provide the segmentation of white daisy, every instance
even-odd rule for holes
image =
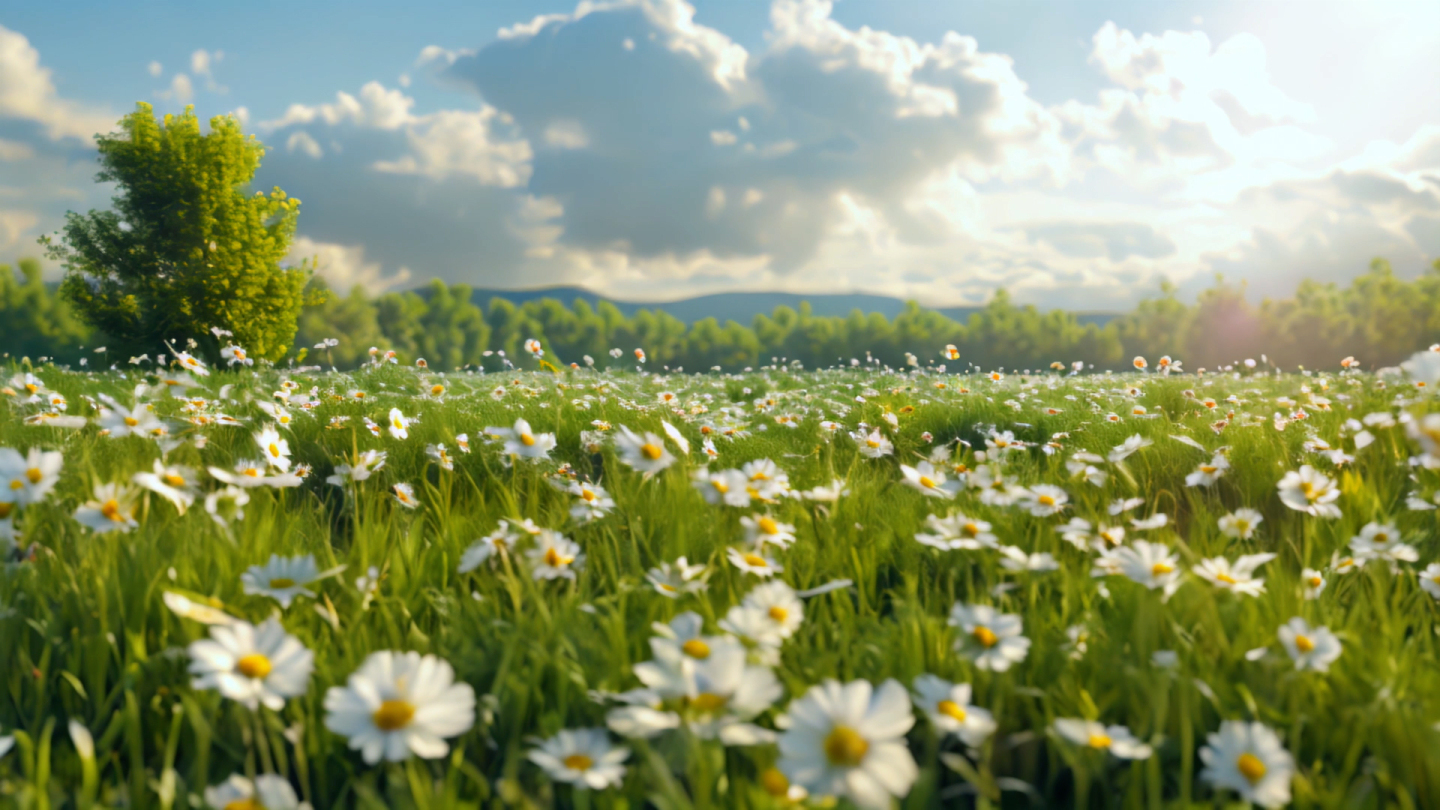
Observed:
[[[1057,718],[1053,724],[1054,730],[1063,738],[1075,745],[1101,750],[1106,750],[1118,758],[1138,760],[1148,759],[1153,753],[1153,749],[1136,738],[1129,729],[1121,725],[1106,726],[1101,723],[1074,718]]]
[[[532,565],[532,575],[535,580],[564,578],[572,580],[576,580],[576,571],[583,566],[585,555],[574,541],[553,530],[543,530],[537,537],[537,545],[526,553]]]
[[[339,568],[324,572],[320,571],[313,555],[308,554],[294,557],[282,557],[273,553],[266,564],[249,566],[240,576],[246,595],[261,595],[277,600],[283,609],[288,609],[295,598],[302,595],[314,598],[315,594],[305,586],[339,573]]]
[[[283,777],[273,774],[260,774],[252,781],[241,774],[232,774],[228,779],[218,785],[206,788],[204,795],[204,803],[215,810],[301,810],[302,806],[292,785]]]
[[[956,650],[974,663],[979,669],[1003,672],[1027,657],[1031,641],[1022,635],[1023,623],[1020,616],[1013,614],[1003,614],[987,605],[957,603],[952,608],[947,624],[960,630],[955,645]]]
[[[194,678],[192,687],[198,689],[215,689],[222,695],[254,710],[261,705],[279,712],[287,698],[302,696],[306,693],[314,664],[314,654],[286,632],[277,619],[271,618],[257,627],[239,620],[210,626],[210,638],[192,643],[188,650],[192,660],[189,669]]]
[[[1234,512],[1221,517],[1218,522],[1218,526],[1224,536],[1247,540],[1252,538],[1257,527],[1264,520],[1263,516],[1259,511],[1248,508],[1240,508]]]
[[[630,755],[628,748],[612,746],[604,729],[590,729],[562,730],[527,753],[529,759],[544,769],[551,779],[594,790],[618,787],[623,781],[625,770],[623,763]]]
[[[622,425],[614,438],[615,445],[620,453],[621,461],[634,469],[647,475],[661,471],[675,462],[675,458],[666,448],[664,441],[650,431],[639,435]]]
[[[936,468],[928,461],[920,461],[916,467],[900,465],[904,484],[913,488],[930,497],[945,498],[953,498],[960,489],[960,483],[948,480],[943,472]]]
[[[1277,485],[1282,502],[1289,508],[1315,516],[1330,519],[1340,518],[1342,512],[1334,503],[1341,494],[1334,481],[1309,465],[1302,465],[1298,471],[1288,471]]]
[[[1241,595],[1256,596],[1264,593],[1264,579],[1254,577],[1253,574],[1258,567],[1274,559],[1276,555],[1272,553],[1257,554],[1241,556],[1236,562],[1232,563],[1225,557],[1216,557],[1203,560],[1192,569],[1195,574],[1221,590],[1227,590]]]
[[[344,687],[331,687],[325,696],[326,728],[348,739],[349,748],[361,751],[363,760],[371,766],[383,759],[402,762],[412,754],[428,759],[443,757],[450,749],[444,739],[466,733],[474,723],[475,695],[468,683],[455,683],[453,667],[441,658],[412,652],[381,651],[370,654]]]
[[[44,451],[32,447],[24,457],[16,450],[9,448],[0,448],[0,498],[23,507],[43,500],[56,486],[63,463],[63,455],[58,451]]]
[[[731,563],[742,571],[767,578],[784,570],[782,566],[772,558],[763,555],[762,550],[758,549],[751,551],[744,550],[738,547],[728,547],[727,552],[727,557]]]
[[[132,481],[136,484],[161,496],[174,505],[180,514],[184,514],[196,499],[198,491],[195,472],[189,468],[176,465],[167,465],[159,458],[153,462],[152,472],[141,472],[133,474]]]
[[[903,737],[914,723],[910,702],[903,685],[889,679],[876,690],[863,679],[845,684],[827,679],[790,704],[787,713],[789,725],[778,741],[781,755],[778,767],[791,782],[816,795],[846,797],[865,810],[886,810],[894,797],[905,797],[918,776],[918,769]]]
[[[139,526],[134,516],[135,508],[135,497],[133,491],[121,484],[99,484],[94,486],[94,498],[78,508],[74,514],[76,520],[96,533],[106,533],[114,531],[129,532]]]
[[[260,448],[267,465],[283,471],[289,469],[291,462],[289,457],[290,449],[287,441],[280,436],[275,426],[271,425],[264,428],[261,432],[254,434],[254,441]]]
[[[1200,775],[1202,779],[1217,788],[1235,790],[1243,800],[1267,808],[1278,808],[1289,804],[1291,799],[1290,784],[1295,772],[1293,757],[1283,747],[1277,734],[1260,723],[1247,723],[1240,721],[1223,721],[1218,732],[1207,735],[1207,744],[1199,752],[1205,767]]]
[[[1277,635],[1298,670],[1311,669],[1320,672],[1327,672],[1329,667],[1341,654],[1343,649],[1339,640],[1329,629],[1323,626],[1310,626],[1303,618],[1295,617],[1279,628]]]
[[[931,724],[941,735],[952,734],[960,738],[968,747],[977,748],[996,731],[997,724],[989,710],[970,704],[972,692],[970,684],[955,684],[931,674],[922,674],[913,681],[911,697],[916,708],[925,713]]]

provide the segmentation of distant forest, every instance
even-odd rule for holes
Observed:
[[[1440,340],[1440,260],[1414,281],[1397,277],[1386,260],[1378,259],[1348,286],[1302,281],[1292,298],[1248,304],[1242,288],[1219,280],[1189,305],[1179,300],[1172,285],[1102,325],[1080,320],[1074,313],[1017,305],[1003,290],[962,322],[910,302],[893,318],[857,310],[844,317],[815,317],[807,305],[780,307],[745,324],[704,319],[687,324],[661,310],[641,310],[628,317],[610,302],[530,300],[518,305],[498,296],[477,304],[471,287],[434,281],[419,290],[369,296],[358,286],[345,296],[332,292],[316,277],[310,287],[327,292],[323,302],[303,309],[292,358],[299,363],[352,368],[367,360],[370,347],[395,350],[404,363],[424,358],[431,369],[503,368],[507,358],[523,368],[535,363],[522,349],[527,338],[541,339],[550,361],[581,364],[588,355],[597,367],[635,364],[630,350],[643,347],[650,367],[694,372],[798,361],[813,369],[872,359],[893,366],[904,365],[910,352],[922,363],[944,363],[939,353],[948,343],[958,347],[960,359],[948,368],[1033,369],[1082,361],[1098,368],[1128,368],[1132,356],[1172,356],[1190,370],[1264,356],[1277,367],[1334,368],[1347,355],[1372,368],[1396,364],[1407,355]],[[105,339],[91,331],[43,279],[38,261],[20,260],[19,272],[0,264],[0,349],[13,357],[47,358],[73,366],[84,356],[92,369],[129,359],[92,353]],[[339,341],[332,348],[314,348],[329,338]],[[617,361],[608,354],[613,347],[626,352]]]

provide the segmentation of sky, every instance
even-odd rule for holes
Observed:
[[[1290,296],[1301,278],[1344,284],[1382,255],[1405,277],[1423,272],[1440,253],[1440,2],[1277,0],[1230,2],[803,0],[612,0],[605,2],[337,2],[216,4],[80,1],[0,5],[0,262],[39,254],[36,237],[56,230],[67,211],[106,207],[114,189],[98,183],[93,137],[145,100],[165,114],[192,104],[201,119],[230,113],[268,146],[255,186],[278,186],[303,201],[292,258],[319,257],[319,272],[339,289],[402,290],[435,278],[489,289],[577,285],[624,300],[661,301],[726,291],[867,292],[950,306],[982,303],[1002,287],[1022,303],[1087,310],[1125,309],[1170,281],[1189,297],[1223,277],[1258,298]]]

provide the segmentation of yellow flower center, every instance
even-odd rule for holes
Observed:
[[[933,488],[936,486],[936,482],[931,478],[923,475],[919,477],[919,482],[923,488]]]
[[[977,524],[970,522],[963,527],[963,533],[968,537],[973,538],[978,537],[981,531]]]
[[[229,802],[224,806],[223,810],[268,810],[258,800],[253,797],[247,797]]]
[[[1295,638],[1295,645],[1297,650],[1301,653],[1311,653],[1315,648],[1315,644],[1310,638],[1304,635],[1297,634]]]
[[[881,447],[879,441],[872,439],[868,439],[866,442],[867,446],[873,449]]]
[[[747,564],[755,567],[764,568],[768,567],[768,564],[764,558],[754,554],[744,554],[743,559]]]
[[[761,774],[760,778],[762,786],[767,793],[774,797],[783,797],[788,795],[790,783],[786,776],[776,768],[769,768]]]
[[[588,502],[592,502],[596,500],[596,496],[595,493],[587,488],[582,488],[581,495],[582,499]]]
[[[437,385],[432,386],[430,390],[432,395],[437,396],[444,393],[445,389],[444,385],[435,384]]]
[[[568,756],[562,761],[566,768],[576,771],[587,771],[593,766],[594,762],[592,758],[584,754],[577,753]]]
[[[977,626],[972,632],[973,639],[982,646],[988,648],[995,646],[998,642],[998,637],[993,631],[986,627],[982,626]]]
[[[761,532],[772,535],[779,533],[779,527],[775,520],[768,516],[761,516],[757,522],[757,526]]]
[[[1152,576],[1158,577],[1175,571],[1174,567],[1164,562],[1156,562],[1151,569]]]
[[[43,472],[38,468],[33,467],[26,470],[26,476],[31,484],[39,484],[43,478]]]
[[[13,492],[21,489],[24,487],[24,483],[21,479],[13,479],[10,483],[10,488]]]
[[[1216,574],[1215,578],[1217,581],[1232,585],[1237,584],[1237,580],[1228,574],[1221,572],[1223,573]]]
[[[173,474],[167,474],[162,478],[167,484],[173,487],[179,487],[185,485],[185,480],[182,476]]]
[[[270,579],[269,586],[273,589],[283,589],[293,587],[296,583],[292,578],[284,577]]]
[[[660,459],[663,453],[663,448],[651,443],[646,443],[640,447],[640,453],[646,458],[652,461]]]
[[[110,499],[103,503],[100,509],[102,515],[113,522],[124,522],[125,516],[121,514],[118,502],[114,499]]]
[[[955,702],[950,700],[942,700],[937,705],[937,711],[942,714],[951,718],[958,722],[964,722],[967,716],[965,709]]]
[[[236,670],[249,679],[260,679],[266,677],[272,670],[273,666],[270,660],[262,654],[254,653],[241,657],[236,664]]]
[[[772,606],[767,612],[768,616],[777,623],[784,623],[788,617],[788,612],[785,608],[778,606]]]
[[[130,427],[134,427],[139,424],[139,420],[131,416],[126,416],[123,420],[126,425]]]
[[[522,444],[526,446],[534,446],[536,442],[534,435],[529,433],[522,433],[519,437]]]
[[[1100,749],[1108,749],[1113,742],[1112,738],[1105,734],[1101,733],[1097,734],[1091,734],[1088,736],[1087,743],[1090,747]]]
[[[271,455],[278,458],[280,455],[280,451],[276,443],[272,443],[267,447]]]
[[[545,563],[552,567],[558,567],[562,565],[568,564],[571,560],[563,555],[555,548],[551,547],[546,550],[544,557]]]
[[[1253,785],[1259,782],[1266,774],[1267,770],[1263,762],[1256,756],[1248,752],[1242,754],[1237,758],[1236,765],[1238,771]]]
[[[682,644],[681,649],[687,656],[702,660],[706,659],[710,656],[711,652],[709,645],[701,639],[696,638],[688,640]]]
[[[712,487],[718,492],[725,495],[729,490],[729,486],[723,481],[716,479],[711,481]]]
[[[1048,506],[1053,506],[1056,504],[1056,500],[1052,495],[1044,494],[1039,496],[1037,500],[1041,505]]]
[[[13,510],[13,503],[7,502],[0,502],[0,520],[8,518]]]
[[[1316,576],[1311,576],[1308,581],[1311,587],[1316,588],[1320,587],[1323,583],[1323,578]]]
[[[372,716],[372,720],[377,728],[385,732],[392,732],[407,726],[413,718],[416,710],[414,705],[405,700],[385,700]]]
[[[1216,466],[1210,465],[1201,465],[1199,469],[1203,473],[1208,474],[1206,475],[1212,474],[1218,469]]]
[[[701,712],[714,712],[724,707],[728,703],[728,698],[720,695],[704,692],[690,700],[690,705]]]
[[[838,767],[851,768],[859,766],[868,752],[869,744],[857,731],[847,726],[837,724],[823,740],[823,749],[830,764]]]

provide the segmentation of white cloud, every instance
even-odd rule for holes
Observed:
[[[158,78],[163,72],[163,67],[159,61],[151,61],[148,66],[147,70],[150,76]]]
[[[469,176],[483,184],[508,188],[524,186],[530,178],[532,151],[525,139],[497,137],[496,121],[498,114],[494,108],[486,107],[474,112],[447,110],[419,118],[408,130],[407,139],[411,153],[397,160],[376,162],[373,167],[379,171],[406,174],[420,174],[438,180],[452,175]]]
[[[320,159],[324,154],[320,145],[305,130],[297,130],[290,135],[286,142],[287,151],[293,153],[298,151],[313,159]]]
[[[0,251],[10,251],[23,243],[31,230],[38,224],[39,218],[34,212],[23,210],[14,210],[0,209]]]
[[[362,87],[358,98],[343,91],[337,92],[335,103],[316,105],[292,104],[281,118],[260,123],[259,127],[264,131],[271,131],[296,124],[309,124],[318,120],[332,126],[342,123],[348,123],[385,130],[396,130],[415,120],[410,111],[415,101],[399,90],[387,90],[380,82],[370,81]]]
[[[580,123],[576,121],[562,121],[553,122],[546,128],[544,134],[544,141],[546,145],[561,149],[583,149],[589,145],[589,139]]]
[[[15,141],[0,139],[0,161],[17,161],[29,159],[35,156],[35,149],[27,144]]]
[[[174,100],[183,103],[193,100],[194,92],[192,82],[185,73],[173,75],[169,90],[160,93],[161,97]]]
[[[726,130],[712,130],[710,133],[710,141],[717,146],[728,146],[737,143],[737,136],[733,132]]]
[[[366,259],[364,245],[344,245],[322,242],[300,235],[294,239],[286,262],[297,267],[304,260],[312,260],[317,275],[324,279],[334,290],[343,294],[358,285],[372,295],[403,285],[411,279],[410,269],[401,266],[394,273],[386,274],[381,263]]]
[[[59,97],[51,78],[51,71],[41,65],[39,54],[22,34],[0,26],[0,117],[34,122],[42,126],[50,139],[76,138],[89,145],[95,132],[110,132],[118,118],[99,107],[95,107]]]

